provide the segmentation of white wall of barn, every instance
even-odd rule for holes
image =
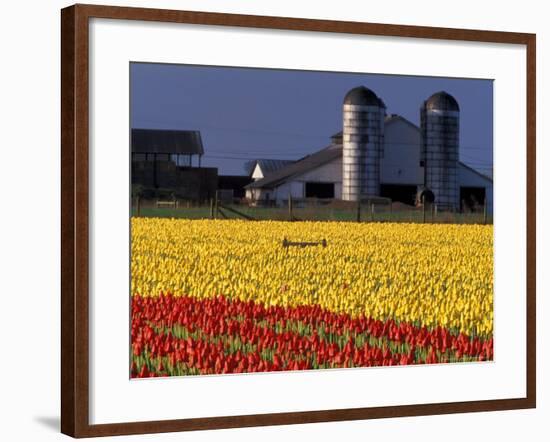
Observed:
[[[336,159],[321,166],[311,170],[305,173],[299,177],[299,181],[306,182],[333,183],[341,185],[342,181],[342,157]],[[339,199],[342,195],[334,195]]]
[[[288,200],[289,194],[294,198],[303,198],[304,194],[304,187],[303,183],[299,181],[292,180],[283,183],[277,187],[273,190],[273,194],[271,199],[277,200],[277,204],[281,204],[284,200]]]
[[[274,192],[274,197],[279,204],[288,199],[289,190],[293,198],[305,198],[305,182],[328,183],[334,183],[335,198],[341,199],[342,185],[342,159],[338,158],[330,162],[308,171],[302,175],[298,175],[277,187]]]
[[[397,118],[386,124],[385,129],[385,136],[383,157],[381,161],[381,175],[380,179],[382,184],[389,184],[420,185],[423,181],[423,167],[420,167],[420,149],[421,138],[420,131],[415,127],[401,119]]]

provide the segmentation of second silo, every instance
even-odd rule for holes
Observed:
[[[457,166],[459,154],[459,107],[457,101],[448,93],[441,91],[428,98],[423,104],[421,111],[422,148],[422,159],[424,167],[424,187],[433,193],[434,201],[438,208],[445,210],[457,210],[459,206],[459,194],[457,176]]]
[[[383,154],[385,105],[374,92],[364,86],[360,86],[349,91],[344,98],[343,109],[343,166],[342,199],[349,201],[358,201],[362,198],[369,196],[376,196],[380,194],[380,159]]]

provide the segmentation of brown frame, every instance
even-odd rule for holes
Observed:
[[[536,121],[536,38],[533,34],[351,22],[152,9],[88,5],[74,5],[61,10],[61,279],[61,432],[74,437],[84,437],[275,425],[471,412],[533,408],[536,406],[536,312],[535,275],[536,270],[535,165]],[[526,46],[527,56],[527,195],[527,318],[526,397],[508,399],[379,407],[200,418],[92,425],[88,421],[89,402],[88,303],[88,197],[88,135],[88,22],[91,17],[125,20],[134,20],[324,32],[519,44]]]

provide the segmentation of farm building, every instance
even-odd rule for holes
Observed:
[[[289,165],[295,161],[290,160],[268,159],[259,159],[254,161],[251,167],[251,178],[255,181],[264,178],[272,173]]]
[[[286,163],[268,173],[258,160],[252,176],[254,181],[246,186],[246,197],[257,203],[284,204],[290,196],[295,199],[312,198],[331,198],[349,201],[356,201],[376,197],[385,197],[411,205],[424,201],[436,203],[441,210],[470,210],[482,207],[486,204],[488,211],[492,214],[493,188],[492,179],[459,161],[459,106],[455,99],[445,92],[438,92],[427,99],[422,105],[420,111],[421,128],[396,113],[387,115],[384,102],[366,87],[358,87],[351,90],[345,97],[343,107],[343,131],[332,136],[328,145],[322,149],[296,161]]]
[[[157,196],[163,192],[169,191],[178,197],[193,200],[207,201],[215,195],[218,183],[218,173],[217,168],[211,168],[201,167],[201,158],[204,153],[200,131],[184,130],[131,129],[131,169],[132,185],[139,185],[146,193]]]

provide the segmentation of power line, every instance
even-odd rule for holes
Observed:
[[[461,161],[473,167],[483,169],[488,169],[492,170],[493,167],[492,164],[486,163],[477,163],[469,161]],[[252,158],[247,158],[227,156],[208,156],[209,159],[238,160],[241,161],[249,160]],[[325,164],[325,162],[312,161],[308,161],[306,156],[305,158],[295,160],[295,162],[299,162],[303,164],[318,165]],[[400,167],[404,167],[404,165],[399,163],[393,163],[383,162],[383,165],[387,167],[393,167],[397,168]]]
[[[256,155],[250,154],[240,154],[236,152],[229,152],[226,154],[219,153],[210,154],[208,153],[203,155],[203,158],[220,159],[245,160],[275,159],[281,159],[279,158],[271,158],[274,157],[280,157],[280,154],[270,154],[260,157]],[[482,166],[487,166],[492,167],[493,163],[489,161],[485,161],[477,159],[470,158],[459,155],[461,159],[470,163]],[[309,154],[300,156],[299,158],[291,158],[285,157],[290,161],[297,161],[301,158],[305,158],[317,152],[310,152]],[[298,157],[298,152],[295,156]],[[268,152],[263,152],[264,154]],[[384,158],[381,159],[384,161]]]
[[[222,151],[215,149],[208,149],[208,152],[219,153],[223,153],[228,152],[232,154],[264,154],[280,156],[288,153],[289,154],[295,153],[299,154],[301,153],[308,154],[312,151],[303,149],[287,148],[288,150],[280,148],[275,148],[276,152],[271,152],[264,150],[235,150],[228,148]],[[422,147],[420,143],[416,143],[394,142],[395,143],[384,142],[384,146],[407,146]],[[492,152],[488,148],[465,146],[459,145],[459,153],[463,150],[476,150],[486,152]]]
[[[181,125],[181,123],[186,121],[191,124],[201,128],[207,128],[215,130],[238,132],[244,132],[266,134],[275,134],[288,136],[307,137],[321,139],[327,139],[335,135],[338,131],[330,135],[325,135],[306,133],[291,132],[291,131],[257,129],[247,128],[217,126],[209,124],[197,123],[193,123],[189,120],[179,120],[176,125]],[[488,147],[487,146],[467,145],[460,145],[460,149],[487,151]],[[389,143],[396,145],[418,145],[415,143],[400,142],[398,143]],[[154,125],[159,124],[159,123],[152,120],[139,120],[141,121],[150,123]],[[160,127],[164,125],[166,129],[174,129],[171,125],[160,123]]]

